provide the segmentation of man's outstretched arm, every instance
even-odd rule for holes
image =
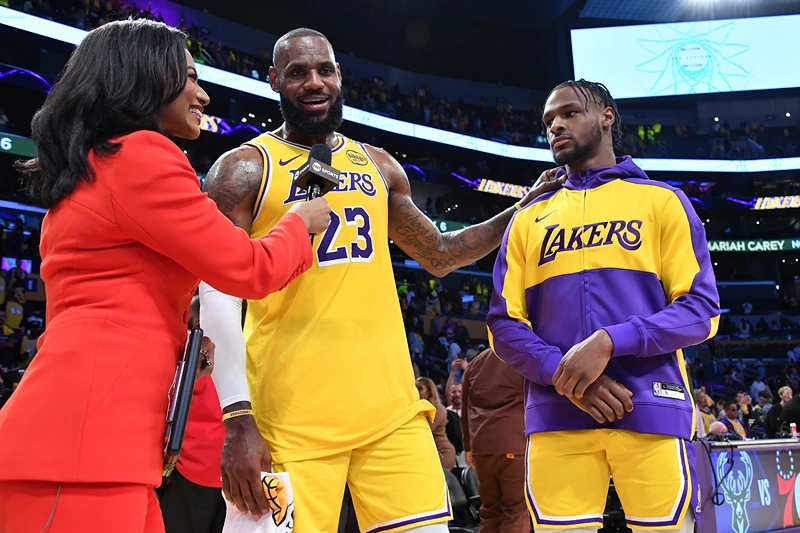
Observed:
[[[402,166],[389,154],[383,150],[368,146],[367,150],[389,184],[389,236],[400,248],[433,275],[442,277],[459,268],[470,264],[484,257],[499,246],[507,226],[517,208],[512,207],[484,222],[457,231],[442,233],[436,226],[413,202],[408,178]],[[551,181],[558,169],[554,168],[544,172],[529,193],[519,202],[522,207],[542,194],[559,189],[563,183],[563,179]]]

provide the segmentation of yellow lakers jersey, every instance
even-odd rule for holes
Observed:
[[[38,339],[32,339],[25,335],[21,343],[20,348],[20,355],[25,355],[27,352],[31,358],[36,354],[37,350]]]
[[[325,196],[332,210],[330,225],[324,233],[316,236],[313,244],[314,266],[283,290],[260,301],[249,301],[244,331],[247,347],[250,394],[258,425],[277,463],[321,457],[357,447],[390,433],[422,411],[431,411],[432,405],[418,398],[388,249],[388,186],[363,146],[338,134],[330,165],[340,171],[340,184]],[[264,160],[264,173],[255,207],[251,237],[265,236],[294,203],[305,201],[306,192],[292,186],[294,174],[306,161],[311,148],[286,141],[269,132],[247,143],[258,148]]]
[[[15,330],[20,328],[23,319],[24,307],[18,301],[13,300],[6,303],[6,316],[5,325]]]

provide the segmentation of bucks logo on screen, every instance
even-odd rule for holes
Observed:
[[[753,479],[753,466],[748,453],[740,451],[736,454],[720,453],[716,462],[716,473],[722,488],[726,502],[732,507],[731,525],[733,533],[747,533],[750,523],[746,506],[751,497],[751,487]],[[736,459],[738,454],[738,462]]]

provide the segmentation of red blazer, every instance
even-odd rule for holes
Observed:
[[[265,238],[251,240],[245,231],[235,227],[200,190],[196,175],[181,150],[163,135],[143,130],[119,139],[123,146],[116,155],[106,158],[89,157],[97,177],[91,184],[82,180],[74,192],[48,212],[43,222],[40,248],[47,301],[47,330],[39,340],[38,352],[14,395],[0,412],[0,456],[8,459],[0,470],[0,479],[135,483],[156,486],[160,484],[167,395],[186,336],[189,303],[200,278],[223,292],[249,299],[261,299],[278,290],[313,263],[306,226],[298,215],[288,213]]]

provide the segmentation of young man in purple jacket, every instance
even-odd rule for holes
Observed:
[[[615,102],[604,85],[581,80],[558,85],[548,97],[542,119],[556,163],[566,169],[567,181],[562,189],[541,196],[515,214],[506,232],[494,269],[494,291],[487,320],[493,351],[525,378],[527,452],[526,497],[535,528],[596,532],[601,524],[611,474],[629,525],[635,531],[692,531],[699,512],[699,489],[690,442],[696,427],[695,410],[681,350],[714,336],[719,318],[718,295],[702,224],[682,191],[651,179],[627,157],[615,159],[614,148],[622,133]]]

